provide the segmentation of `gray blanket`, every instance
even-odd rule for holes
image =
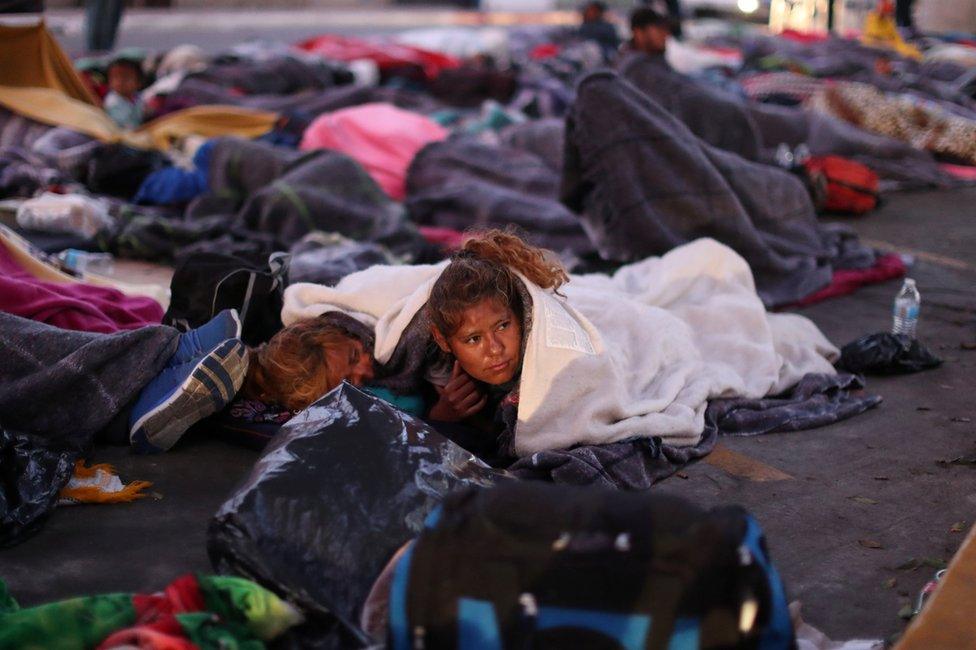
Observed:
[[[359,164],[341,153],[325,150],[305,153],[264,143],[233,138],[221,138],[215,142],[209,164],[210,192],[194,200],[187,209],[182,222],[148,217],[129,223],[120,238],[127,251],[140,252],[140,256],[151,256],[151,250],[160,251],[160,258],[185,251],[194,244],[219,241],[222,249],[270,251],[286,249],[310,232],[321,231],[336,233],[352,239],[382,244],[398,256],[411,260],[423,256],[429,247],[407,219],[403,208],[389,199]]]
[[[858,245],[852,235],[820,227],[807,191],[796,177],[773,167],[750,161],[702,142],[678,119],[613,72],[598,72],[581,81],[576,102],[567,120],[565,165],[561,196],[568,207],[582,215],[585,227],[604,258],[625,263],[664,253],[679,245],[701,237],[711,237],[733,248],[746,259],[753,271],[759,295],[767,306],[790,304],[830,283],[834,266],[871,267],[874,253]]]
[[[89,438],[111,421],[163,367],[176,349],[178,331],[164,326],[150,326],[109,335],[67,330],[0,312],[0,348],[5,352],[0,357],[0,425],[53,440]]]
[[[175,350],[178,334],[173,328],[152,326],[114,334],[98,334],[65,330],[0,312],[0,442],[0,547],[16,543],[36,530],[53,507],[60,490],[71,477],[75,460],[88,450],[96,434],[120,417],[124,419],[127,408],[146,384],[160,372]]]
[[[414,223],[464,230],[474,228],[517,226],[531,243],[562,253],[579,256],[591,254],[594,249],[577,216],[558,201],[560,176],[539,157],[527,151],[504,146],[490,146],[469,138],[457,138],[429,145],[418,154],[410,166],[407,177],[407,209]]]
[[[700,443],[693,447],[674,447],[662,444],[657,438],[625,441],[607,445],[578,447],[573,449],[541,452],[517,461],[507,469],[519,478],[548,480],[559,483],[582,485],[597,484],[623,489],[646,489],[688,464],[702,458],[713,450],[719,435],[748,435],[806,430],[834,423],[854,416],[877,406],[881,401],[881,397],[862,393],[864,385],[860,377],[848,374],[829,375],[809,374],[785,395],[761,399],[722,399],[710,401],[706,414],[706,427]]]

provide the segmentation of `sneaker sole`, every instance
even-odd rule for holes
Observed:
[[[135,445],[145,445],[164,451],[172,447],[193,424],[221,409],[233,399],[243,383],[246,374],[248,363],[246,346],[238,339],[230,339],[221,344],[200,361],[185,381],[169,398],[154,409],[148,412],[132,426],[131,439]]]

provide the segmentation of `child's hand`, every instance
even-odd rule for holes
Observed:
[[[459,362],[455,361],[450,380],[443,388],[435,386],[439,396],[438,402],[434,405],[429,414],[429,419],[445,422],[457,422],[468,418],[480,412],[487,403],[487,395],[482,392],[468,374],[461,369]]]

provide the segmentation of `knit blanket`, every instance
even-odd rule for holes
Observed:
[[[526,333],[513,449],[520,457],[545,450],[611,443],[641,437],[658,437],[669,446],[691,446],[700,442],[708,399],[723,397],[755,398],[780,393],[798,382],[807,373],[834,374],[831,362],[839,352],[806,317],[787,314],[768,314],[758,296],[748,264],[731,249],[710,239],[702,239],[618,270],[613,276],[574,276],[559,296],[522,278],[531,301],[531,329]],[[446,264],[418,266],[377,266],[346,277],[334,287],[298,283],[286,289],[282,319],[285,325],[331,311],[342,311],[375,328],[375,358],[381,365],[393,357],[402,336],[417,313],[424,308],[432,286]]]

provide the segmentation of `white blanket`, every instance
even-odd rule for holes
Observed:
[[[532,299],[532,328],[528,334],[519,389],[520,398],[514,444],[519,455],[586,444],[605,444],[637,436],[659,436],[669,445],[695,445],[704,429],[704,412],[709,398],[734,396],[756,398],[787,390],[806,373],[831,373],[838,352],[809,319],[793,314],[768,314],[756,294],[750,267],[736,252],[714,240],[702,239],[621,269],[611,277],[600,275],[574,276],[562,290],[565,299],[525,281]],[[334,287],[298,283],[287,288],[282,316],[285,325],[329,311],[344,311],[376,329],[376,360],[388,362],[404,329],[426,302],[433,283],[444,268],[443,264],[424,266],[378,266],[347,276]]]

